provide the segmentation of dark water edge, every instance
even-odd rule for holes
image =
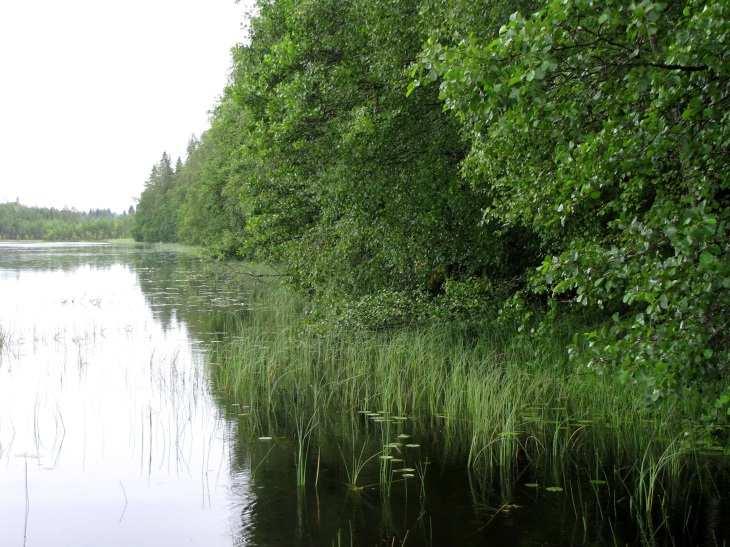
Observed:
[[[685,497],[672,500],[649,516],[632,505],[629,491],[614,483],[594,485],[584,477],[558,475],[544,483],[544,472],[525,467],[515,482],[504,483],[497,477],[467,471],[462,460],[443,456],[438,441],[415,437],[410,440],[421,443],[416,455],[404,455],[404,465],[418,468],[415,478],[404,481],[395,480],[386,493],[379,481],[377,460],[368,467],[361,482],[369,486],[355,493],[349,488],[343,453],[328,446],[330,438],[312,448],[306,488],[296,488],[296,444],[290,431],[270,440],[239,436],[235,468],[243,470],[257,469],[251,483],[263,494],[240,515],[243,526],[239,545],[294,545],[298,546],[347,545],[369,546],[400,545],[418,546],[547,545],[633,545],[726,546],[730,537],[730,505],[724,485],[729,484],[725,463],[718,465],[718,483],[699,491],[696,484],[687,486]],[[377,450],[379,435],[374,431],[370,452]],[[232,419],[241,407],[228,406]],[[241,432],[247,427],[247,418],[241,418]],[[560,491],[553,491],[553,483],[562,485]],[[276,526],[285,521],[293,526]]]
[[[27,290],[26,299],[47,310],[50,290],[41,299],[38,283],[77,287],[74,296],[58,295],[58,316],[38,319],[49,324],[46,336],[39,327],[33,339],[0,309],[0,326],[15,343],[14,351],[5,350],[0,365],[0,381],[24,391],[12,408],[15,431],[10,430],[6,416],[0,415],[0,483],[1,545],[184,545],[310,546],[645,545],[730,545],[730,507],[727,461],[701,462],[710,471],[707,483],[690,482],[648,518],[638,514],[625,489],[610,479],[608,484],[592,484],[578,472],[565,474],[565,465],[548,482],[551,473],[520,464],[514,481],[501,480],[498,473],[468,473],[462,456],[447,453],[437,428],[425,420],[401,424],[417,449],[406,451],[403,464],[416,470],[413,477],[391,483],[388,493],[379,485],[380,462],[375,458],[362,472],[362,491],[348,489],[346,440],[326,433],[309,444],[305,487],[297,487],[297,445],[293,426],[281,418],[268,439],[259,439],[260,429],[252,426],[243,402],[232,398],[209,383],[210,351],[232,335],[225,330],[239,317],[250,313],[249,294],[262,288],[243,265],[213,263],[192,255],[156,249],[125,247],[67,247],[3,248],[0,244],[0,289]],[[63,411],[70,400],[55,394],[73,384],[73,397],[88,388],[122,408],[114,414],[114,426],[99,424],[116,456],[93,458],[88,447],[100,440],[89,435],[96,417],[87,409],[83,415],[87,433],[74,436],[74,424],[67,421],[62,447],[44,439],[43,431],[61,431],[60,426],[38,427],[37,442],[28,434],[28,446],[20,448],[20,423],[42,422],[43,400]],[[367,446],[365,454],[375,454],[382,439],[378,430],[363,416],[359,418],[356,447]],[[144,381],[147,398],[134,404],[118,396],[122,376]],[[93,374],[115,355],[129,355],[113,366],[129,366],[128,374]],[[21,523],[26,501],[22,486],[30,463],[30,521]],[[63,513],[67,506],[85,517],[60,524],[52,512]],[[125,284],[122,293],[108,304],[103,298],[113,283]],[[48,367],[21,383],[18,378],[41,360]],[[113,324],[111,317],[129,313],[129,326]],[[109,483],[91,496],[86,485]],[[65,338],[71,316],[78,330]],[[128,309],[135,294],[140,297],[140,308]],[[21,402],[36,399],[39,412]],[[130,382],[130,398],[138,384]],[[547,490],[558,483],[562,491]],[[55,380],[41,385],[43,377]]]

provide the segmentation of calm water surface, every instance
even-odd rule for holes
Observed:
[[[0,361],[0,545],[231,545],[241,521],[231,509],[249,502],[247,474],[230,471],[232,425],[222,418],[212,399],[205,376],[203,343],[177,315],[178,306],[195,307],[195,299],[179,297],[183,287],[188,288],[194,262],[183,263],[163,254],[134,252],[105,246],[0,244],[0,325],[6,338]],[[226,291],[208,294],[202,279],[197,304],[207,313],[234,308],[238,302]]]
[[[529,490],[513,493],[510,506],[496,510],[488,495],[476,498],[462,468],[433,464],[427,501],[420,497],[418,485],[396,486],[387,501],[374,492],[352,497],[342,485],[342,470],[323,466],[320,487],[297,494],[292,444],[281,439],[263,443],[245,434],[241,404],[213,392],[207,373],[209,351],[225,336],[220,327],[247,310],[247,287],[224,266],[211,264],[188,255],[145,249],[79,244],[0,244],[0,327],[5,339],[0,355],[0,546],[115,546],[462,545],[602,545],[615,536],[619,544],[639,544],[640,531],[629,522],[599,520],[589,509],[579,514],[566,496],[540,496]],[[726,498],[716,498],[715,506],[703,511],[695,528],[710,530],[714,536],[697,536],[699,543],[723,545],[726,539],[716,537],[727,511]]]

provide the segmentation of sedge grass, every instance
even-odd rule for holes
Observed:
[[[683,481],[702,466],[693,465],[689,420],[698,413],[688,402],[660,407],[648,407],[639,388],[618,383],[612,375],[604,375],[572,365],[566,354],[567,341],[560,337],[530,339],[496,327],[475,340],[451,325],[442,325],[385,333],[359,332],[318,333],[306,327],[302,302],[282,287],[265,286],[254,292],[252,311],[228,330],[237,334],[230,343],[218,346],[213,357],[213,378],[217,387],[258,409],[254,416],[265,430],[294,428],[300,445],[297,466],[305,470],[309,441],[315,433],[320,442],[348,439],[353,428],[379,428],[383,447],[396,440],[392,417],[411,418],[414,447],[420,439],[438,439],[439,457],[463,461],[470,472],[491,476],[506,488],[519,479],[525,465],[544,473],[540,483],[559,485],[568,474],[583,474],[587,480],[612,475],[637,505],[650,512],[657,496],[668,496],[673,488],[686,490]],[[378,459],[382,486],[388,491],[392,478],[390,461],[361,452],[350,459],[348,482],[356,488],[364,464]],[[380,411],[379,417],[371,421],[362,411]]]

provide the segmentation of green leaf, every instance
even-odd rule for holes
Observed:
[[[700,256],[700,265],[706,269],[712,269],[718,262],[717,257],[708,251],[703,251]]]

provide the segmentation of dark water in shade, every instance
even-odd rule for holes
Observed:
[[[626,500],[607,501],[585,485],[557,494],[522,486],[507,495],[471,481],[463,468],[428,455],[427,443],[405,463],[427,468],[425,497],[416,479],[394,483],[387,498],[376,487],[354,495],[344,485],[344,472],[336,452],[323,450],[318,488],[296,489],[295,444],[288,439],[259,440],[247,430],[240,403],[213,392],[207,371],[209,351],[226,335],[220,330],[227,320],[247,312],[250,289],[231,265],[212,264],[189,255],[130,247],[0,243],[0,325],[5,341],[0,354],[0,546],[253,546],[410,545],[417,546],[642,545],[642,527],[619,510],[607,518],[607,508]],[[704,498],[675,534],[657,533],[656,544],[729,545],[730,513],[726,492]],[[377,481],[377,470],[365,471],[365,482]]]

